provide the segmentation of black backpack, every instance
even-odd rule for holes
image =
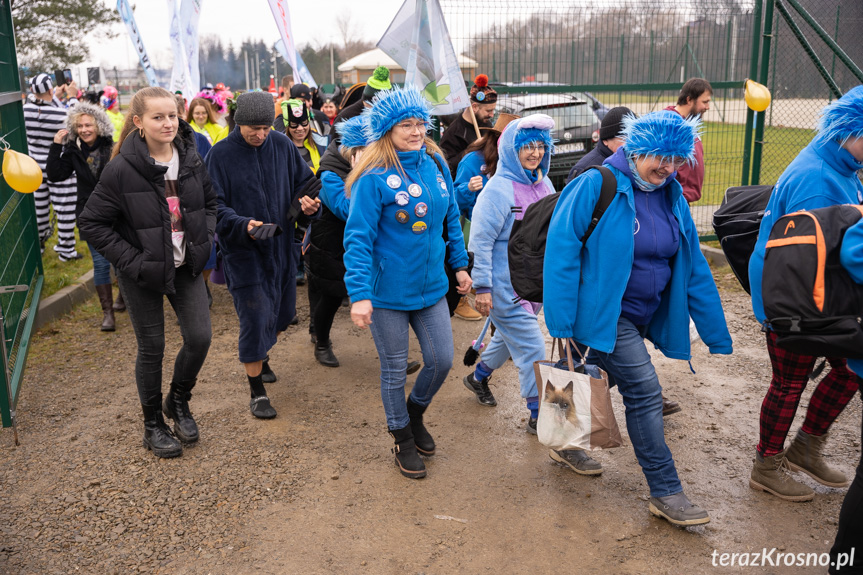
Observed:
[[[794,352],[811,356],[835,357],[863,359],[863,327],[860,320],[863,315],[863,286],[855,282],[840,263],[840,251],[845,231],[863,218],[863,205],[835,205],[823,208],[789,214],[778,219],[772,228],[765,250],[762,285],[762,296],[765,314],[764,331],[771,330],[777,335],[777,345]]]
[[[731,269],[747,293],[751,294],[748,268],[750,259],[757,241],[760,225],[773,188],[771,184],[728,188],[722,203],[713,216],[713,227]]]
[[[521,221],[516,220],[513,225],[508,245],[508,260],[512,284],[517,297],[515,301],[543,302],[543,270],[546,242],[550,222],[561,193],[553,193],[528,206]],[[591,221],[581,241],[585,243],[592,233],[604,213],[614,198],[616,191],[616,179],[610,170],[603,166],[592,166],[587,169],[598,169],[602,175],[602,183],[600,195],[593,212]]]

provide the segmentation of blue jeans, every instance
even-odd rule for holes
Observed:
[[[110,269],[110,263],[99,252],[94,249],[92,245],[88,242],[88,247],[92,258],[94,270],[94,286],[111,284]]]
[[[588,363],[597,365],[608,373],[610,385],[616,385],[623,399],[628,432],[635,454],[649,485],[651,496],[662,497],[682,492],[682,488],[670,450],[665,441],[664,432],[662,390],[644,341],[645,327],[638,327],[622,316],[617,324],[617,337],[614,349],[610,354],[591,349],[587,359]],[[578,345],[583,352],[586,346]]]
[[[420,310],[406,311],[377,308],[373,310],[371,329],[380,360],[381,370],[381,395],[385,411],[388,428],[392,430],[405,428],[410,422],[404,394],[409,344],[408,326],[412,327],[421,347],[424,365],[418,375],[410,395],[410,400],[421,406],[427,406],[442,385],[452,367],[454,348],[451,323],[446,299],[442,298],[434,305]]]
[[[205,286],[201,275],[193,276],[189,265],[183,265],[177,268],[174,282],[175,294],[167,295],[142,287],[122,274],[119,275],[119,286],[125,301],[138,344],[135,375],[141,406],[158,406],[161,395],[163,361],[165,346],[165,322],[163,300],[167,297],[179,320],[183,343],[174,362],[172,382],[185,384],[191,389],[206,358],[212,337],[210,317]]]

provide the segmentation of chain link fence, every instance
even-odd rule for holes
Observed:
[[[702,239],[712,239],[711,217],[728,187],[742,184],[747,117],[742,88],[761,43],[760,22],[755,19],[755,0],[619,0],[611,3],[598,0],[478,0],[468,3],[457,0],[441,0],[456,50],[478,61],[478,72],[487,74],[501,95],[498,110],[520,113],[543,112],[565,122],[583,119],[581,128],[597,129],[604,110],[621,104],[640,114],[675,105],[681,85],[692,76],[706,78],[715,88],[711,108],[704,116],[705,180],[701,198],[691,208]],[[811,139],[817,111],[826,104],[830,93],[801,46],[786,28],[778,26],[770,81],[777,101],[769,110],[760,167],[763,181],[774,181],[796,154]],[[859,30],[863,2],[852,0],[799,0],[814,10],[817,18],[850,42],[854,30]],[[566,171],[593,143],[571,142],[565,138],[567,132],[576,140],[580,131],[567,129],[556,133],[563,156],[553,160],[552,181],[561,190]],[[553,113],[557,106],[565,107],[563,98],[585,102],[592,109],[594,118],[575,113]],[[855,77],[841,72],[822,48],[820,52],[846,87],[855,83]]]
[[[813,137],[820,110],[837,97],[819,71],[815,58],[833,80],[842,94],[862,82],[817,33],[807,20],[807,14],[854,62],[863,63],[863,45],[860,41],[860,31],[863,27],[863,2],[856,0],[778,0],[773,17],[773,26],[769,57],[769,71],[766,84],[773,95],[773,102],[766,112],[760,178],[761,183],[775,183],[787,165]],[[810,54],[797,34],[802,34],[812,53]],[[801,7],[806,14],[802,14],[795,6]]]

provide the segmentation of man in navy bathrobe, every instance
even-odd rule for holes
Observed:
[[[267,362],[269,349],[276,343],[278,334],[285,330],[295,315],[297,258],[292,247],[295,219],[316,215],[321,201],[315,197],[321,185],[286,135],[270,131],[275,116],[271,95],[264,92],[251,92],[239,96],[234,117],[236,128],[207,155],[206,164],[218,196],[217,231],[225,265],[226,280],[240,321],[239,358],[244,365],[250,385],[252,415],[269,420],[277,415],[265,391],[264,381],[275,381],[275,377]]]

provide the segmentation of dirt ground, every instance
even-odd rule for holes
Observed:
[[[844,490],[824,488],[805,478],[818,492],[812,503],[786,503],[747,487],[757,434],[759,409],[770,371],[762,336],[751,316],[748,299],[725,269],[717,273],[735,346],[734,356],[710,356],[702,344],[695,345],[692,374],[687,363],[654,356],[666,394],[681,403],[684,411],[666,419],[666,434],[688,496],[711,512],[711,524],[682,530],[648,514],[648,489],[628,441],[619,393],[612,391],[625,446],[596,454],[606,470],[600,477],[581,477],[551,461],[545,448],[524,431],[526,416],[512,363],[497,372],[491,384],[500,404],[494,409],[480,406],[460,382],[469,369],[460,364],[461,355],[480,329],[480,323],[455,319],[456,365],[426,415],[439,453],[427,461],[429,476],[417,482],[401,477],[392,462],[379,391],[378,364],[371,335],[351,326],[346,307],[337,315],[333,338],[341,368],[326,368],[315,363],[307,332],[306,297],[300,293],[300,325],[287,332],[271,353],[271,363],[280,380],[267,389],[279,416],[273,421],[257,421],[249,414],[247,384],[236,358],[237,319],[225,287],[214,286],[213,343],[191,402],[202,440],[175,460],[158,460],[141,446],[142,424],[133,375],[135,346],[127,314],[118,314],[117,333],[99,333],[100,314],[94,301],[39,332],[34,338],[18,410],[21,445],[15,448],[10,429],[0,432],[0,572],[12,574],[111,573],[243,574],[248,573],[604,573],[617,574],[712,573],[825,573],[824,567],[714,568],[712,554],[752,552],[765,548],[798,553],[824,553],[831,547]],[[860,400],[856,397],[834,426],[828,449],[830,462],[851,476],[859,458]],[[178,350],[178,329],[169,310],[168,358]]]

